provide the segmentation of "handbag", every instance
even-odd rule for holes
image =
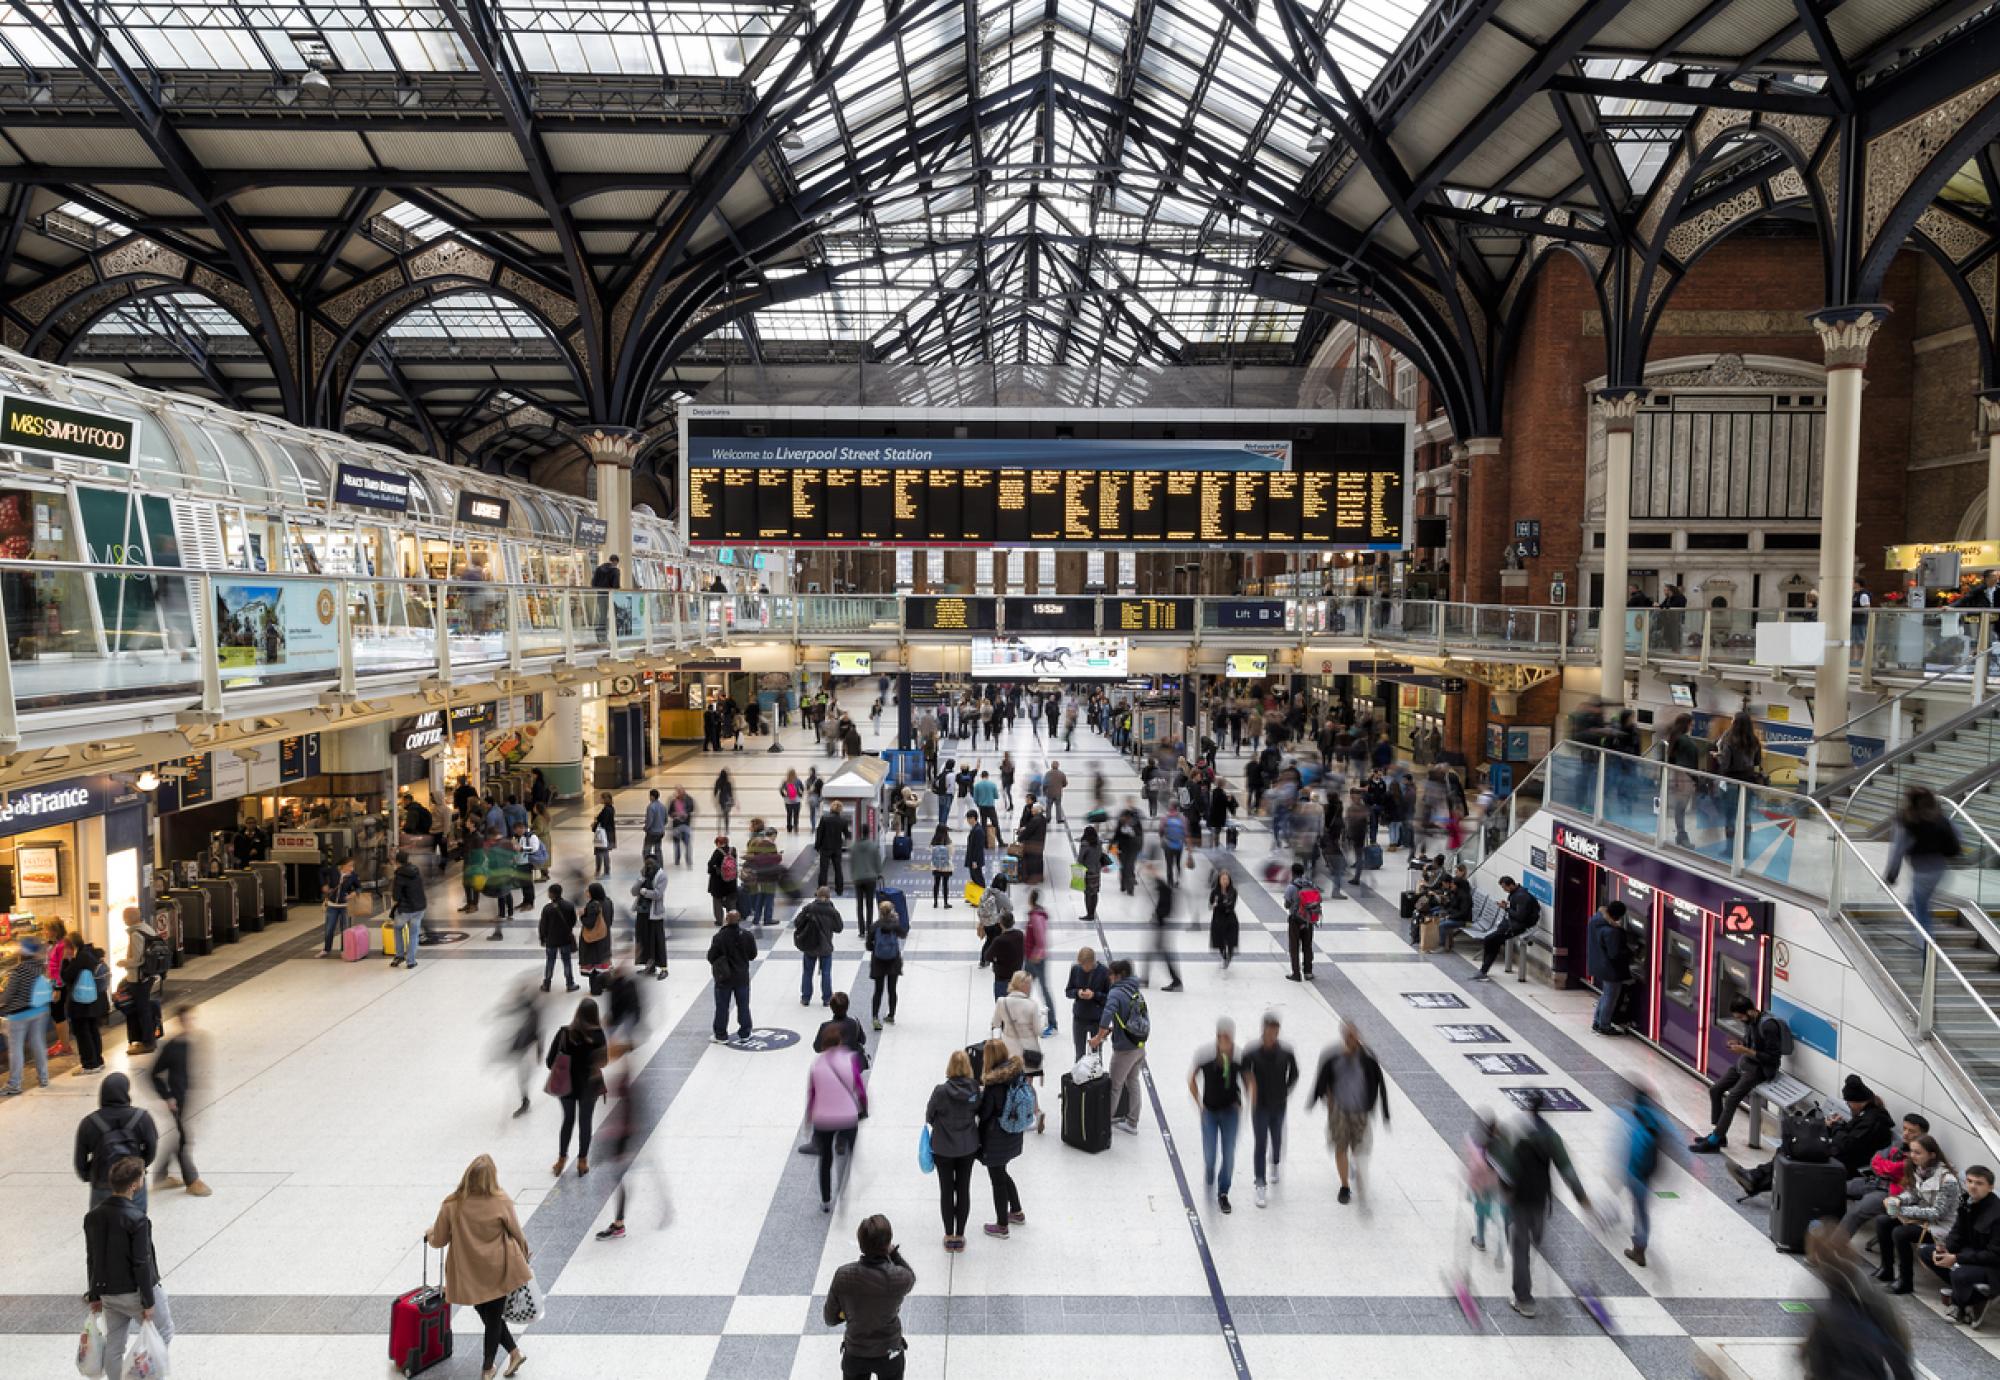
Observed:
[[[562,1049],[554,1055],[549,1067],[549,1074],[545,1084],[545,1092],[559,1098],[571,1095],[573,1088],[571,1056],[568,1051],[568,1041],[564,1037]]]
[[[357,891],[348,901],[348,910],[350,919],[356,922],[364,922],[372,919],[375,914],[375,899],[370,893]]]
[[[931,1127],[926,1125],[921,1128],[918,1149],[918,1163],[921,1171],[927,1174],[935,1171],[935,1160],[932,1145]]]
[[[502,1308],[503,1319],[512,1326],[526,1326],[542,1320],[546,1313],[543,1294],[537,1282],[531,1274],[528,1280],[518,1287],[507,1296]]]

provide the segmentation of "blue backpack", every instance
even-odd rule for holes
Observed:
[[[71,990],[71,1001],[79,1005],[88,1005],[96,1002],[98,998],[98,986],[94,972],[90,968],[79,971]]]
[[[903,947],[903,936],[900,928],[892,924],[878,924],[874,932],[873,954],[876,958],[883,961],[892,961],[900,959]]]
[[[1012,1133],[1024,1133],[1032,1128],[1036,1123],[1037,1106],[1034,1091],[1024,1077],[1009,1086],[999,1120],[1002,1129]]]

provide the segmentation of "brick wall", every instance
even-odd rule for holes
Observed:
[[[1978,435],[1976,396],[1980,386],[1977,349],[1963,302],[1934,261],[1925,255],[1917,259],[1917,310],[1915,314],[1910,458],[1912,462],[1965,459],[1960,463],[1913,469],[1906,478],[1906,538],[1915,541],[1955,539],[1965,512],[1983,497],[1986,474],[1984,438]]]

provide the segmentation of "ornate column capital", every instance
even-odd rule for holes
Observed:
[[[2000,390],[1987,390],[1978,395],[1980,420],[1982,430],[1989,435],[2000,433]]]
[[[1462,443],[1461,449],[1468,460],[1479,458],[1495,458],[1503,453],[1503,438],[1499,436],[1473,436]]]
[[[1608,433],[1630,433],[1634,428],[1637,412],[1648,391],[1637,386],[1601,389],[1593,395],[1593,404]]]
[[[630,470],[644,441],[644,433],[636,428],[600,426],[578,431],[576,441],[582,445],[593,464],[611,465]]]
[[[1821,337],[1827,369],[1865,368],[1868,347],[1875,333],[1889,316],[1891,308],[1880,303],[1824,309],[1806,316]]]

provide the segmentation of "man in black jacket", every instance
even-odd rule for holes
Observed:
[[[138,1198],[143,1196],[145,1165],[137,1156],[121,1156],[108,1166],[108,1195],[84,1216],[88,1283],[85,1298],[91,1312],[104,1316],[107,1369],[124,1364],[128,1330],[136,1323],[152,1322],[164,1342],[171,1343],[174,1334],[168,1297],[160,1282],[149,1220]]]
[[[544,993],[550,991],[556,960],[560,956],[565,976],[566,992],[580,990],[574,978],[573,963],[576,947],[577,913],[573,904],[565,899],[560,884],[549,886],[549,899],[541,911],[538,928],[538,938],[545,950],[545,968],[541,988]]]
[[[1994,1196],[1994,1172],[1986,1165],[1972,1165],[1963,1176],[1965,1195],[1954,1224],[1941,1248],[1927,1243],[1921,1249],[1922,1262],[1949,1286],[1946,1292],[1954,1321],[1978,1327],[1989,1305],[1993,1286],[2000,1281],[2000,1199]]]
[[[114,1161],[129,1155],[137,1157],[143,1166],[152,1163],[158,1150],[158,1134],[150,1113],[131,1105],[130,1082],[124,1073],[108,1074],[100,1088],[100,1107],[82,1120],[77,1129],[72,1162],[77,1176],[91,1186],[91,1204],[93,1208],[112,1195],[109,1172]],[[137,1201],[140,1212],[144,1213],[148,1201],[142,1179]]]
[[[418,964],[416,949],[420,944],[433,942],[427,920],[428,899],[422,875],[405,850],[396,852],[396,865],[391,878],[391,915],[396,927],[398,953],[391,960],[391,967],[407,966],[412,969]]]
[[[195,1018],[193,1005],[181,1004],[176,1011],[177,1032],[163,1044],[149,1074],[156,1094],[164,1101],[173,1120],[172,1132],[176,1137],[174,1154],[161,1150],[154,1184],[163,1188],[183,1187],[192,1197],[210,1197],[211,1191],[200,1177],[193,1160],[186,1121],[190,1114],[190,1096],[195,1050]],[[166,1172],[175,1159],[181,1174],[177,1179]]]
[[[814,844],[818,857],[818,885],[824,887],[827,883],[829,867],[832,873],[834,893],[844,895],[843,859],[844,849],[850,834],[849,824],[839,801],[834,801],[826,812],[821,815],[814,832]]]
[[[1490,980],[1490,966],[1505,948],[1534,931],[1539,925],[1541,909],[1540,902],[1512,876],[1501,878],[1500,885],[1505,897],[1504,912],[1500,922],[1484,940],[1480,968],[1474,980]],[[1512,971],[1515,962],[1511,956],[1504,971]],[[1520,960],[1525,974],[1525,954]]]
[[[827,1326],[846,1326],[841,1358],[841,1380],[901,1380],[907,1364],[907,1345],[900,1323],[900,1305],[914,1287],[916,1277],[894,1244],[892,1226],[884,1216],[877,1214],[865,1219],[857,1229],[861,1258],[838,1268],[826,1297],[822,1315]]]
[[[749,1039],[753,1031],[749,1004],[750,968],[758,953],[755,937],[740,927],[741,913],[731,909],[712,939],[706,955],[714,982],[715,1006],[713,1037],[715,1043],[728,1043],[727,1020],[731,997],[735,1001],[738,1024],[738,1039]]]
[[[1689,1148],[1696,1153],[1719,1153],[1727,1144],[1728,1129],[1741,1102],[1760,1084],[1776,1076],[1782,1059],[1785,1037],[1782,1021],[1757,1010],[1746,997],[1739,995],[1731,1003],[1731,1016],[1743,1022],[1749,1043],[1733,1039],[1728,1042],[1729,1051],[1739,1056],[1733,1068],[1710,1086],[1709,1095],[1714,1126],[1710,1133],[1691,1142]]]

